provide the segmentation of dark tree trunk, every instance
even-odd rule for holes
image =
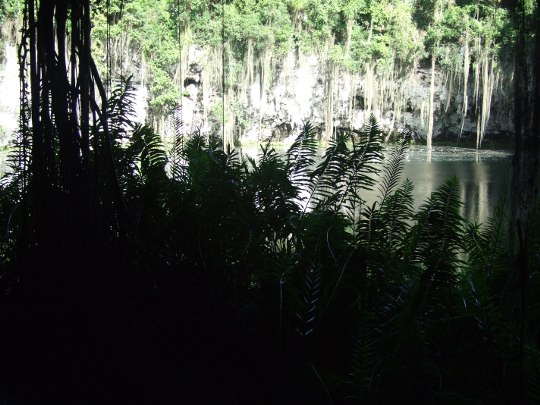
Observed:
[[[515,151],[512,164],[513,171],[512,182],[512,197],[511,236],[514,252],[527,248],[528,243],[527,228],[532,217],[538,193],[539,178],[540,140],[539,128],[540,118],[540,87],[538,77],[540,73],[540,56],[538,36],[540,32],[538,21],[538,9],[535,18],[536,33],[533,46],[528,48],[526,41],[526,23],[522,9],[523,1],[519,0],[516,5],[515,17],[518,24],[518,36],[516,46],[514,83],[515,95],[514,109],[515,141]],[[528,73],[531,68],[532,74]]]
[[[26,12],[29,64],[31,91],[32,147],[31,158],[31,236],[29,243],[47,256],[54,250],[64,261],[66,253],[75,256],[91,252],[90,245],[99,243],[95,237],[111,231],[111,220],[98,217],[115,218],[117,229],[125,229],[120,223],[125,217],[122,193],[118,183],[112,147],[107,121],[107,97],[91,56],[91,23],[90,0],[49,0],[40,2],[37,11],[35,7],[36,2],[28,0],[25,7]],[[91,113],[99,115],[100,126],[103,139],[94,139],[92,151],[90,147],[92,133],[90,121]],[[113,200],[115,212],[100,212],[99,199]],[[94,98],[94,86],[99,89],[100,104]],[[105,229],[97,229],[98,225],[108,221]],[[71,47],[65,46],[69,38]]]
[[[537,203],[538,199],[540,146],[539,124],[540,120],[540,81],[537,77],[540,73],[540,30],[538,18],[539,12],[537,7],[532,26],[535,31],[534,44],[528,44],[526,38],[528,24],[525,14],[524,0],[512,1],[518,35],[516,42],[514,61],[515,68],[514,77],[514,105],[515,149],[512,165],[511,194],[511,211],[509,231],[510,247],[515,258],[515,269],[510,272],[507,293],[507,298],[513,312],[517,309],[519,316],[519,374],[516,389],[518,393],[516,400],[520,403],[525,403],[525,395],[528,376],[527,354],[524,348],[530,335],[528,321],[528,297],[529,261],[532,254],[534,216],[538,215]]]
[[[114,158],[106,120],[107,104],[106,95],[91,56],[90,25],[90,0],[25,0],[23,40],[19,50],[22,89],[29,83],[29,95],[21,96],[21,130],[31,141],[30,169],[27,191],[23,197],[26,235],[19,239],[17,253],[13,260],[13,288],[0,314],[8,325],[0,338],[1,358],[4,365],[0,370],[0,387],[8,376],[13,385],[22,384],[23,392],[32,389],[44,396],[38,403],[70,402],[56,399],[48,401],[46,389],[66,390],[65,396],[82,391],[81,387],[101,386],[90,381],[98,381],[110,342],[106,340],[120,299],[110,291],[120,291],[118,264],[125,253],[113,250],[124,241],[119,236],[122,196],[114,168]],[[94,97],[94,87],[99,87],[99,104]]]

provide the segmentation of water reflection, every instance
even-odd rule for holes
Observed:
[[[472,221],[485,222],[496,204],[501,188],[505,184],[511,168],[511,152],[467,149],[452,147],[437,147],[429,154],[425,147],[413,146],[409,151],[406,158],[402,179],[408,178],[412,180],[414,184],[413,196],[415,208],[419,208],[444,180],[455,175],[460,180],[460,198],[464,203],[461,213]],[[378,190],[373,191],[364,191],[363,197],[371,204],[378,199]],[[259,148],[244,148],[243,153],[253,156],[257,155]],[[0,170],[5,169],[6,153],[0,153]],[[285,153],[285,148],[280,148],[279,153]]]
[[[413,193],[415,207],[418,208],[430,195],[439,186],[449,177],[456,176],[460,183],[460,197],[463,202],[462,214],[472,221],[479,222],[485,222],[496,203],[500,192],[510,171],[511,163],[511,153],[507,151],[498,151],[466,149],[453,147],[435,147],[431,154],[419,147],[412,147],[408,155],[404,170],[404,177],[410,178],[413,182],[415,187]]]
[[[498,195],[510,171],[511,163],[511,153],[507,151],[478,150],[453,147],[434,147],[430,153],[425,146],[412,146],[406,157],[402,179],[408,178],[413,181],[414,186],[413,195],[415,208],[419,208],[434,191],[448,178],[455,176],[460,180],[460,197],[463,205],[461,214],[474,222],[485,222],[497,202]],[[373,191],[363,191],[363,197],[370,206],[378,197],[378,190]],[[243,152],[252,156],[257,155],[257,148],[246,148]],[[385,153],[386,156],[391,151],[390,146]],[[285,154],[285,149],[279,151]]]

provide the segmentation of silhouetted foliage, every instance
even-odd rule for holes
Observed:
[[[413,208],[411,180],[400,180],[409,139],[405,137],[385,159],[382,148],[382,133],[373,117],[361,132],[338,131],[320,159],[314,129],[308,122],[284,156],[267,144],[253,160],[197,133],[185,135],[179,118],[175,139],[166,143],[150,127],[131,123],[133,105],[129,80],[123,80],[98,104],[91,90],[80,83],[89,78],[104,92],[98,74],[86,71],[87,77],[80,77],[78,91],[66,85],[68,100],[86,96],[86,118],[69,102],[48,111],[49,96],[35,71],[30,73],[37,96],[31,106],[23,96],[21,128],[13,158],[13,171],[0,181],[0,269],[1,379],[8,393],[24,400],[42,403],[104,402],[165,403],[173,400],[200,403],[375,403],[510,402],[517,396],[535,401],[539,395],[539,265],[540,229],[537,215],[529,223],[532,247],[528,260],[527,294],[518,303],[510,292],[514,257],[505,239],[506,192],[485,225],[471,224],[461,216],[457,178],[446,180],[416,212]],[[76,153],[65,158],[59,137],[69,138]],[[379,189],[379,198],[368,206],[364,192]],[[57,66],[58,60],[51,57],[40,69]],[[46,49],[54,51],[59,43],[51,42]],[[66,113],[72,126],[64,129]]]

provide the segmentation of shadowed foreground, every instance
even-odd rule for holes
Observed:
[[[108,96],[90,54],[90,2],[67,0],[25,4],[21,66],[21,124],[12,159],[13,172],[0,181],[0,326],[0,394],[13,403],[163,403],[184,401],[198,403],[488,403],[540,401],[539,297],[539,229],[536,209],[530,209],[525,224],[527,238],[516,255],[513,241],[507,241],[508,215],[506,191],[486,224],[472,224],[461,217],[457,178],[447,180],[418,210],[412,209],[412,182],[400,179],[408,141],[404,138],[383,163],[380,130],[374,119],[361,132],[338,131],[318,164],[314,129],[307,123],[284,157],[263,145],[257,161],[246,159],[197,134],[183,136],[179,128],[172,144],[165,146],[150,127],[134,125],[128,120],[133,103],[127,80]],[[367,206],[362,196],[365,189],[378,189],[378,201]],[[68,64],[66,30],[71,35]]]

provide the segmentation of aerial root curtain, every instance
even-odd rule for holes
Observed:
[[[38,2],[26,0],[24,11],[24,31],[21,46],[21,88],[27,88],[26,84],[29,78],[30,97],[21,97],[22,103],[31,103],[20,108],[29,111],[31,126],[27,134],[31,139],[31,179],[30,190],[32,194],[30,230],[34,244],[46,247],[59,243],[67,248],[78,242],[84,246],[88,241],[80,241],[84,230],[89,230],[97,220],[97,187],[108,181],[118,213],[122,206],[122,199],[116,176],[112,147],[107,124],[107,96],[91,54],[91,43],[90,0],[51,0]],[[102,102],[96,102],[96,89]],[[69,235],[78,235],[72,241]]]

